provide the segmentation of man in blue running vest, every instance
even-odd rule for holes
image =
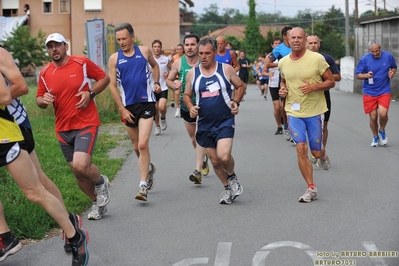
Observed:
[[[205,147],[207,153],[212,163],[215,172],[223,184],[224,188],[220,198],[220,204],[231,204],[234,199],[242,194],[242,187],[238,181],[234,169],[234,159],[231,154],[235,129],[235,115],[238,114],[240,102],[244,93],[244,87],[234,68],[229,65],[215,61],[217,46],[215,38],[204,38],[199,43],[199,54],[201,62],[199,66],[193,68],[187,73],[185,92],[183,97],[184,103],[189,111],[190,117],[194,118],[198,117],[196,137],[197,142],[200,146]],[[194,105],[191,98],[195,92],[196,103]],[[233,96],[233,89],[235,92]]]

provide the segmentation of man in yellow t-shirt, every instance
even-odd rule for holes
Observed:
[[[310,51],[306,49],[306,35],[303,29],[298,27],[291,30],[289,34],[289,41],[292,52],[287,56],[281,59],[278,66],[282,79],[279,92],[280,97],[286,98],[285,109],[287,115],[290,134],[296,144],[296,148],[299,168],[308,186],[305,194],[299,198],[299,202],[310,202],[317,199],[317,190],[313,181],[313,169],[308,157],[308,136],[311,153],[317,158],[322,158],[324,155],[324,149],[322,146],[322,128],[324,113],[328,110],[325,102],[324,90],[334,87],[335,83],[329,66],[322,55]]]

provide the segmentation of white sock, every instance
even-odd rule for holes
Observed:
[[[139,184],[140,188],[142,186],[147,186],[147,182],[145,181],[140,181],[140,186]]]

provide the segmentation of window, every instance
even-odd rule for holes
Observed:
[[[60,13],[69,13],[70,11],[70,0],[60,0]]]
[[[50,13],[54,12],[52,10],[53,7],[52,6],[52,0],[43,0],[43,13]]]
[[[17,17],[18,15],[18,10],[16,9],[3,9],[2,12],[4,17]]]
[[[102,0],[84,0],[84,10],[87,12],[97,12],[102,10]]]
[[[19,3],[18,2],[20,1],[8,0],[1,0],[2,14],[5,17],[13,17],[18,16]]]

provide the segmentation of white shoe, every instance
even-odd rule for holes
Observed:
[[[175,112],[175,117],[179,118],[181,115],[180,110],[178,107]]]
[[[372,142],[370,146],[373,147],[378,147],[379,145],[379,138],[378,137],[374,137]]]
[[[291,141],[292,138],[291,137],[290,131],[287,129],[283,129],[284,136],[287,141]]]
[[[93,203],[90,213],[88,215],[88,220],[100,220],[107,211],[107,207],[106,206],[100,207],[95,203]]]
[[[162,130],[166,130],[167,126],[167,124],[166,117],[165,119],[161,119],[161,128]]]
[[[388,139],[386,134],[385,131],[379,131],[379,137],[380,135],[379,144],[381,146],[386,146],[388,142]]]
[[[157,136],[161,134],[161,129],[158,125],[158,127],[155,127],[154,135]]]
[[[317,199],[317,190],[316,188],[310,189],[312,188],[308,188],[305,193],[304,195],[299,198],[299,202],[303,202],[308,203],[312,201]]]

